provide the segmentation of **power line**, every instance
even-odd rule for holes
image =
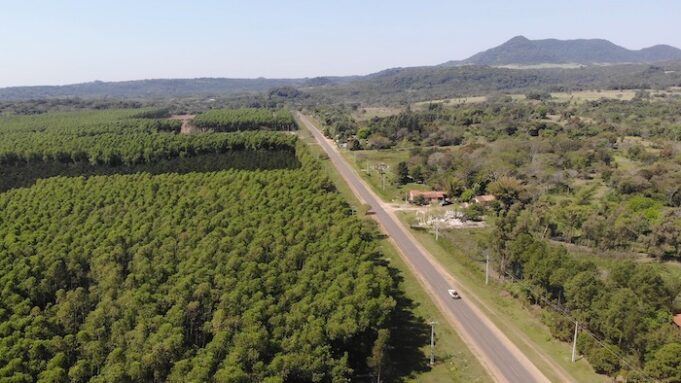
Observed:
[[[645,377],[649,379],[653,382],[660,382],[640,368],[630,363],[626,358],[616,351],[611,348],[605,341],[606,340],[600,338],[589,330],[585,323],[581,328],[583,332],[590,336],[592,338],[604,349],[617,358],[620,362],[631,370],[639,372]],[[578,320],[571,316],[569,310],[561,305],[557,305],[543,296],[537,296],[528,288],[527,292],[537,299],[545,303],[549,307],[566,318],[570,321],[575,324],[576,328],[573,347],[573,362],[574,360],[574,350],[576,345],[577,331],[579,324]],[[511,278],[512,282],[519,282],[521,281],[505,270],[503,274]]]

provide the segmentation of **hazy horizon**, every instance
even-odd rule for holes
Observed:
[[[367,4],[354,0],[341,4],[309,1],[292,1],[285,4],[271,0],[248,3],[205,1],[198,4],[185,1],[150,1],[140,4],[127,0],[111,4],[93,4],[81,0],[56,3],[42,1],[30,1],[5,5],[0,18],[0,33],[3,37],[3,59],[0,63],[0,87],[40,85],[59,85],[97,81],[122,81],[146,79],[216,77],[237,78],[298,78],[324,76],[362,75],[393,67],[432,65],[466,58],[478,52],[500,44],[517,35],[523,35],[531,39],[555,38],[560,39],[603,38],[629,49],[639,49],[658,44],[681,47],[681,36],[673,30],[676,16],[681,13],[681,3],[665,0],[646,2],[604,0],[597,3],[581,0],[560,3],[525,0],[508,4],[499,0],[489,1],[483,4],[455,4],[447,1],[429,0],[416,4],[405,1],[379,1]]]

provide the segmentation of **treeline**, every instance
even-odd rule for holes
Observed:
[[[396,303],[391,296],[393,281],[386,268],[377,262],[378,252],[370,231],[354,215],[317,164],[302,155],[303,167],[296,170],[250,171],[227,171],[204,173],[68,178],[60,177],[38,182],[34,187],[0,193],[0,319],[0,379],[15,382],[111,382],[115,381],[160,382],[342,382],[353,378],[353,370],[364,366],[379,332]]]
[[[657,265],[621,261],[605,272],[590,261],[574,260],[563,247],[551,247],[527,233],[527,222],[532,220],[530,211],[524,210],[519,203],[502,212],[497,220],[493,242],[501,275],[520,282],[510,288],[531,303],[546,307],[545,321],[554,336],[564,341],[571,341],[576,324],[571,319],[577,320],[583,330],[578,340],[578,347],[597,372],[614,376],[623,373],[628,382],[645,382],[655,380],[667,382],[678,382],[680,378],[678,366],[681,362],[681,334],[672,321],[672,314],[681,307],[681,302],[674,300],[681,291],[681,281],[664,279]]]
[[[534,91],[549,92],[572,91],[594,89],[663,89],[668,87],[681,85],[681,64],[676,62],[652,65],[644,64],[630,64],[606,66],[591,66],[575,69],[546,68],[542,69],[515,69],[470,65],[453,67],[433,66],[389,69],[362,77],[332,83],[305,89],[316,98],[325,98],[331,101],[326,103],[361,103],[377,105],[405,105],[412,102],[499,93],[524,93]]]
[[[0,136],[4,141],[20,138],[24,135],[39,133],[67,136],[91,136],[108,133],[113,134],[148,133],[179,133],[181,126],[181,121],[168,119],[147,117],[159,112],[152,110],[116,109],[98,111],[58,112],[35,115],[0,115]]]
[[[188,135],[173,134],[180,130],[181,121],[158,118],[169,114],[166,109],[126,110],[113,109],[101,111],[87,111],[64,113],[53,113],[31,116],[8,116],[0,118],[0,165],[8,165],[41,162],[79,163],[84,162],[94,165],[136,165],[176,158],[190,157],[207,153],[222,153],[233,150],[294,150],[295,137],[267,132],[247,132],[232,134],[210,134]]]
[[[189,157],[209,153],[222,153],[235,150],[294,150],[296,137],[287,135],[267,132],[244,132],[231,134],[221,133],[209,134],[181,135],[158,133],[104,134],[81,136],[71,136],[59,134],[39,133],[3,136],[4,140],[0,144],[0,164],[9,165],[21,163],[46,162],[53,161],[68,163],[86,162],[93,165],[105,165],[110,166],[152,163],[168,159]]]
[[[284,130],[288,131],[296,129],[296,124],[292,116],[288,110],[279,109],[241,108],[239,109],[228,109],[212,110],[201,114],[195,117],[192,122],[196,126],[203,129],[210,129],[215,131],[226,132],[254,130]]]
[[[281,80],[259,79],[183,79],[149,80],[109,83],[97,82],[64,86],[4,88],[0,90],[0,100],[20,100],[53,99],[61,97],[80,97],[86,100],[109,98],[136,100],[166,100],[171,102],[180,98],[215,99],[230,97],[249,99],[262,105],[292,101],[310,106],[346,102],[401,105],[416,101],[486,94],[497,92],[516,93],[539,90],[546,91],[556,91],[594,89],[657,89],[681,85],[681,64],[672,62],[663,64],[631,64],[600,66],[591,66],[575,69],[546,68],[542,69],[514,69],[472,65],[452,67],[432,66],[391,69],[363,76],[329,77]],[[288,90],[293,87],[306,89],[304,97]]]
[[[11,166],[0,166],[0,192],[19,187],[27,187],[33,185],[37,180],[59,176],[71,177],[145,173],[154,174],[173,173],[184,174],[192,172],[213,172],[231,169],[256,170],[287,169],[294,169],[300,167],[300,162],[295,151],[288,149],[233,150],[217,153],[203,153],[199,155],[171,158],[148,163],[109,166],[97,164],[93,165],[88,162],[39,162],[15,164]]]

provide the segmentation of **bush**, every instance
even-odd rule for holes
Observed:
[[[599,346],[591,349],[587,356],[589,362],[597,373],[606,374],[612,377],[620,368],[620,361],[618,356],[621,355],[621,350],[616,345],[607,345],[607,348]]]
[[[542,319],[549,328],[552,335],[556,338],[562,341],[568,342],[573,340],[575,323],[568,319],[564,315],[551,311],[545,311]]]
[[[463,211],[463,215],[466,220],[473,221],[479,221],[481,220],[484,213],[484,207],[478,204],[471,204]]]
[[[463,202],[468,202],[475,196],[475,192],[471,189],[467,189],[463,191],[459,198],[460,201]]]

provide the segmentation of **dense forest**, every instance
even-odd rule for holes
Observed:
[[[0,190],[29,185],[36,179],[59,175],[98,175],[144,171],[155,173],[170,171],[187,172],[197,167],[204,171],[217,170],[228,168],[268,168],[295,167],[297,163],[295,156],[295,136],[256,131],[248,132],[179,135],[180,121],[166,118],[170,113],[164,109],[108,109],[99,111],[60,112],[32,115],[11,115],[0,118]]]
[[[289,111],[283,109],[273,110],[254,108],[242,108],[240,109],[229,109],[211,110],[196,116],[193,120],[193,124],[200,128],[224,132],[254,130],[283,130],[288,131],[296,129],[296,125]]]
[[[372,230],[356,218],[318,165],[292,135],[274,132],[219,133],[184,135],[173,133],[176,122],[158,119],[167,113],[157,110],[111,110],[103,111],[2,117],[2,172],[12,167],[17,175],[37,160],[43,169],[53,167],[69,176],[39,180],[31,187],[0,192],[0,380],[11,382],[162,382],[274,382],[295,381],[342,382],[367,369],[367,359],[386,339],[384,329],[395,306],[394,281],[388,269],[380,264]],[[246,170],[205,168],[206,163],[235,162],[244,153],[243,161],[254,161]],[[97,176],[86,171],[121,169],[134,173],[137,165],[138,174]],[[259,166],[257,161],[268,159],[279,162],[278,167]],[[278,153],[284,151],[295,157],[290,167]],[[202,162],[179,163],[191,155]]]

